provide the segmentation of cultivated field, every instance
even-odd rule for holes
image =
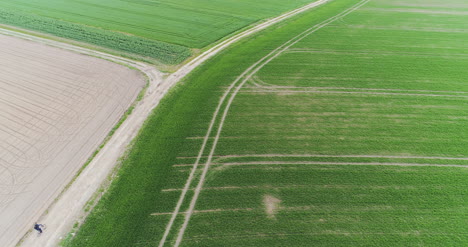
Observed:
[[[58,194],[99,146],[133,101],[145,84],[145,80],[138,72],[110,62],[7,36],[0,35],[0,89],[0,246],[13,246],[32,226],[32,221],[42,214]]]
[[[23,0],[0,0],[0,23],[16,26],[39,31],[100,46],[153,58],[167,64],[178,64],[191,55],[189,48],[202,48],[231,33],[262,19],[268,18],[312,2],[308,0],[258,0],[254,1],[244,0],[215,1],[211,0],[181,0],[142,1],[107,0],[97,2],[92,0],[78,1],[46,0],[33,1]]]
[[[460,0],[439,1],[357,0],[336,0],[240,44],[212,60],[190,76],[165,99],[142,131],[118,178],[80,230],[70,246],[248,246],[461,246],[468,244],[467,225],[468,202],[464,195],[468,193],[466,182],[468,178],[467,123],[468,88],[466,84],[468,49],[465,44],[468,5]]]

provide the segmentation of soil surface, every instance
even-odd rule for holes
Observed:
[[[263,203],[265,208],[265,213],[267,214],[268,218],[274,219],[277,212],[279,208],[279,205],[281,202],[282,201],[270,195],[265,195],[263,199]]]
[[[134,100],[145,84],[145,80],[140,72],[103,60],[13,37],[0,35],[0,120],[0,246],[13,246],[32,227],[34,222],[52,202],[100,144]]]

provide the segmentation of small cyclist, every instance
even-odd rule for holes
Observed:
[[[43,231],[44,226],[43,224],[39,224],[36,222],[34,226],[34,229],[38,231],[40,235]]]

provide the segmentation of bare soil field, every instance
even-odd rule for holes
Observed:
[[[0,246],[12,246],[31,228],[33,223],[45,210],[104,139],[133,101],[145,84],[143,76],[138,72],[110,62],[37,43],[7,36],[0,35],[0,136],[0,220]]]

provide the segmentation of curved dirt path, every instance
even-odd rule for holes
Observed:
[[[136,68],[148,76],[150,83],[145,97],[138,103],[133,112],[114,134],[105,146],[67,190],[59,197],[55,203],[48,208],[42,208],[46,215],[38,216],[36,220],[47,225],[47,231],[39,237],[30,230],[18,245],[23,246],[57,246],[63,236],[65,236],[82,213],[82,209],[101,185],[126,149],[127,146],[136,135],[143,123],[168,90],[187,74],[204,62],[237,41],[271,26],[277,23],[332,0],[319,0],[264,22],[221,42],[186,64],[174,73],[163,79],[164,74],[160,72],[154,67],[144,63],[97,51],[35,36],[0,28],[0,34],[12,36],[83,54],[97,57]]]

